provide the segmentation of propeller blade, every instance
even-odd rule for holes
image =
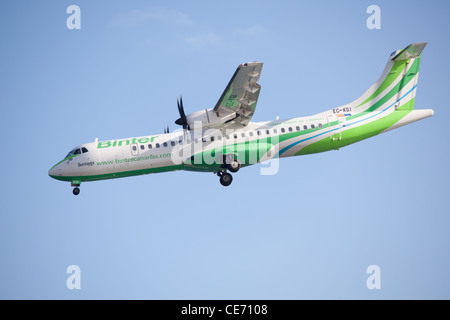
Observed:
[[[182,117],[185,118],[186,118],[184,110],[183,102],[181,94],[180,96],[180,105],[182,113]]]
[[[177,105],[180,116],[181,117],[174,122],[178,125],[182,125],[185,130],[187,129],[190,130],[187,122],[187,118],[185,114],[183,104],[182,97],[180,94],[180,99],[178,100],[177,98]]]

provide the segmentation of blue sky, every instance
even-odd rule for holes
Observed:
[[[443,1],[276,1],[132,1],[108,2],[75,0],[69,1],[0,1],[0,90],[2,150],[0,161],[2,169],[0,231],[0,298],[31,298],[259,299],[352,298],[361,299],[450,298],[448,270],[450,246],[448,197],[449,179],[447,128],[448,109],[447,88],[449,42],[448,3]],[[160,133],[177,118],[176,98],[182,93],[187,113],[213,106],[239,63],[256,60],[265,62],[260,82],[262,89],[254,121],[310,115],[354,101],[379,77],[391,52],[411,43],[429,41],[424,51],[415,108],[434,108],[434,117],[333,152],[281,160],[279,174],[262,177],[259,165],[235,173],[233,185],[224,189],[213,174],[178,172],[82,184],[80,196],[74,197],[68,184],[48,178],[48,169],[78,144],[100,139],[111,139]],[[369,291],[366,286],[366,268],[371,265],[380,265],[382,290]],[[66,29],[66,8],[73,3],[81,7],[81,30]],[[81,290],[66,289],[66,267],[77,264],[81,269]],[[381,7],[381,30],[366,29],[367,7],[373,3]]]

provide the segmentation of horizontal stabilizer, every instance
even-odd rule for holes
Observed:
[[[427,42],[422,42],[424,43],[417,43],[411,44],[404,49],[393,54],[395,54],[391,60],[395,61],[399,61],[408,60],[412,58],[418,58],[427,44]]]

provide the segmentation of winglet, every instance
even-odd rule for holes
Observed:
[[[408,60],[412,58],[418,58],[427,44],[427,42],[423,42],[421,43],[417,43],[411,44],[404,49],[399,51],[397,51],[392,54],[394,56],[390,59],[394,61],[399,61]]]

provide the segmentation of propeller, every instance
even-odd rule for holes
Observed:
[[[177,103],[178,109],[180,116],[180,118],[175,121],[175,124],[180,125],[182,126],[184,130],[190,130],[190,127],[188,123],[187,122],[187,118],[185,114],[183,104],[182,98],[181,95],[179,101],[177,98]]]

